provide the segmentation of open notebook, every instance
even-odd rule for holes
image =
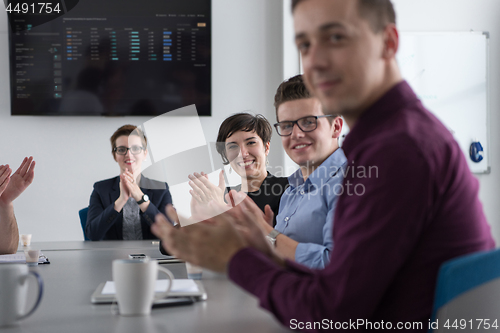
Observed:
[[[207,300],[207,296],[206,292],[201,281],[189,279],[175,279],[167,300],[178,298],[191,298],[195,301]],[[100,284],[91,296],[91,302],[95,304],[111,304],[115,299],[115,287],[113,281],[108,281]],[[165,291],[168,285],[168,280],[156,280],[155,292],[160,292]],[[159,300],[154,302],[156,304],[160,304],[164,302],[164,300]]]
[[[0,264],[5,263],[26,263],[26,257],[24,253],[20,252],[20,253],[5,255],[0,255]],[[49,264],[50,262],[48,258],[40,252],[38,264]]]

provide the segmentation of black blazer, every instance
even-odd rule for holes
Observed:
[[[114,208],[114,203],[120,194],[119,185],[120,179],[118,175],[117,177],[101,181],[95,183],[90,199],[86,228],[86,234],[89,239],[93,241],[104,240],[123,240],[123,210],[117,213]],[[140,187],[144,194],[148,195],[150,200],[150,204],[145,212],[139,211],[141,223],[143,239],[157,239],[149,229],[154,222],[155,217],[159,212],[164,213],[165,207],[168,203],[172,203],[171,195],[167,183],[157,181],[141,176]]]

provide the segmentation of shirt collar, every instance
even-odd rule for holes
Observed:
[[[343,148],[338,148],[310,175],[305,182],[300,168],[287,178],[291,187],[297,187],[306,184],[306,188],[309,188],[311,184],[318,188],[323,185],[324,185],[326,180],[337,175],[341,168],[347,163],[347,159],[342,149]]]
[[[417,102],[418,98],[415,94],[412,89],[406,81],[401,81],[401,82],[392,87],[390,90],[364,112],[357,121],[355,125],[346,137],[342,146],[347,155],[361,142],[370,137],[380,132],[380,127],[385,123],[387,119],[401,110],[403,106],[413,102]]]

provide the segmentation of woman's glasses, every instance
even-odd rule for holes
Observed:
[[[127,147],[123,146],[115,147],[113,150],[116,154],[121,155],[126,155],[129,149],[133,155],[135,155],[140,154],[144,149],[145,151],[144,147],[135,145],[130,147]]]

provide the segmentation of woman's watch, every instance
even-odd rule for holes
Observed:
[[[266,234],[266,239],[270,242],[273,247],[277,246],[276,245],[276,239],[279,234],[281,234],[280,232],[275,229],[273,229],[267,236]]]
[[[146,194],[144,194],[141,199],[142,200],[137,201],[138,206],[139,205],[145,202],[149,201],[149,196]]]

